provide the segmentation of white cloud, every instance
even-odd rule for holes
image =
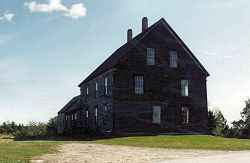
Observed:
[[[11,22],[13,18],[15,15],[11,13],[11,12],[7,10],[4,14],[3,16],[0,16],[0,20],[2,20],[6,21]]]
[[[72,17],[74,19],[79,19],[81,17],[86,15],[86,10],[87,10],[82,3],[78,3],[80,4],[76,4],[72,5],[72,6],[65,15],[66,16]]]
[[[26,2],[25,5],[26,6],[27,6],[31,13],[32,12],[54,12],[54,11],[58,12],[62,12],[67,11],[67,9],[63,4],[62,6],[61,0],[49,0],[48,3],[49,4],[40,4],[34,1],[30,2]]]
[[[66,16],[70,17],[74,19],[78,19],[86,15],[86,10],[87,10],[83,3],[73,4],[70,9],[63,5],[61,0],[48,0],[48,3],[46,4],[41,4],[34,1],[29,2],[25,2],[24,6],[28,8],[30,12],[42,12],[47,13],[58,12],[63,13],[64,16]]]

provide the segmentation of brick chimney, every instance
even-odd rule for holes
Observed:
[[[142,20],[142,32],[148,28],[148,18],[146,17],[145,16]]]
[[[131,39],[132,41],[133,36],[133,32],[132,29],[128,29],[127,34],[127,41],[128,43]]]

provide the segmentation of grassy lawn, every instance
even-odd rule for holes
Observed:
[[[57,152],[57,145],[61,143],[62,142],[48,141],[26,141],[22,142],[10,140],[1,140],[0,138],[0,162],[26,162],[32,158],[32,157],[41,155],[47,153],[52,153]]]
[[[109,138],[101,139],[100,136],[98,138],[94,137],[86,137],[78,139],[56,138],[50,140],[22,141],[17,141],[5,139],[0,139],[0,162],[16,162],[20,159],[20,162],[25,162],[29,160],[33,157],[48,153],[52,153],[57,152],[57,148],[59,144],[70,143],[96,143],[112,145],[123,145],[141,147],[151,147],[164,148],[187,149],[198,149],[221,150],[231,150],[235,151],[246,150],[250,150],[250,140],[244,139],[236,139],[216,137],[211,136],[197,135],[193,135],[191,136],[139,136],[129,137],[113,138]]]
[[[141,147],[149,147],[164,148],[185,149],[194,149],[215,150],[230,150],[235,151],[246,150],[250,150],[250,139],[240,139],[226,138],[210,136],[200,135],[194,135],[190,136],[140,136],[136,137],[116,138],[104,140],[98,140],[96,141],[97,143],[113,145],[123,145]]]

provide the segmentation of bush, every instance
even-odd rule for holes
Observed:
[[[40,136],[46,136],[47,134],[47,126],[46,124],[41,122],[36,122],[32,121],[30,122],[29,122],[27,126],[23,126],[21,130],[17,130],[14,134],[16,136],[29,136],[33,137]]]

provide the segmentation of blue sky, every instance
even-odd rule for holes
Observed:
[[[102,62],[126,41],[126,30],[131,27],[136,35],[141,32],[141,18],[147,15],[150,25],[163,17],[168,22],[201,62],[211,75],[208,79],[208,100],[210,108],[218,107],[229,121],[240,118],[240,112],[244,106],[244,102],[250,94],[250,29],[250,0],[214,0],[210,1],[184,0],[108,0],[50,0],[50,3],[46,0],[0,0],[0,123],[7,120],[13,120],[18,122],[25,123],[31,120],[46,121],[53,116],[74,96],[79,94],[78,84]]]

